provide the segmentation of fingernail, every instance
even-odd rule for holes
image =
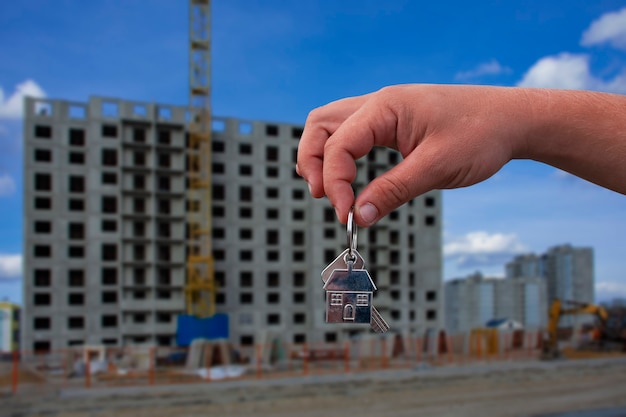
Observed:
[[[366,203],[362,205],[357,209],[362,220],[369,225],[373,223],[377,219],[378,215],[378,210],[372,203]]]
[[[312,194],[312,187],[310,183],[307,183],[308,189],[310,194]]]

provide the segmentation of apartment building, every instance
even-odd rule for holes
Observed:
[[[25,100],[24,153],[24,258],[23,349],[47,350],[86,344],[125,345],[145,343],[168,346],[175,343],[176,317],[185,311],[183,292],[185,283],[187,247],[187,212],[193,204],[188,203],[187,181],[186,108],[92,96],[88,102],[30,99]],[[346,247],[346,232],[326,199],[311,199],[305,183],[293,171],[302,125],[214,117],[212,141],[212,237],[215,262],[216,310],[229,315],[230,337],[234,343],[253,344],[269,333],[287,342],[333,342],[369,329],[367,325],[335,325],[325,323],[321,270]],[[435,190],[408,203],[371,228],[359,230],[358,247],[378,288],[374,303],[395,332],[406,334],[440,328],[443,323],[441,285],[441,194]],[[376,149],[358,162],[357,190],[374,177],[399,161],[400,155],[387,149]]]
[[[595,303],[593,248],[577,247],[567,244],[550,248],[543,254],[539,255],[531,254],[521,255],[516,257],[506,265],[507,278],[518,279],[532,277],[541,277],[546,281],[548,301],[557,298],[563,300],[572,300],[578,302]],[[577,321],[576,317],[569,316],[561,318],[561,324],[565,326],[573,325]]]
[[[20,330],[19,325],[19,321],[21,309],[18,305],[5,301],[0,301],[0,360],[2,356],[19,349]]]
[[[544,278],[533,277],[514,279],[506,279],[485,277],[478,272],[463,279],[455,279],[445,283],[445,316],[446,330],[452,333],[471,331],[471,329],[484,327],[487,322],[493,319],[511,319],[521,323],[528,329],[537,329],[545,326],[547,319],[547,308],[546,285]]]
[[[542,255],[528,254],[518,256],[506,265],[507,278],[542,277],[546,279],[549,299],[573,300],[581,302],[593,303],[595,294],[594,287],[594,276],[593,249],[584,247],[578,248],[566,244],[550,248]]]

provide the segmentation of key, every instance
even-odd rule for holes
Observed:
[[[353,269],[353,261],[348,261],[348,269],[334,269],[323,287],[327,294],[326,315],[326,322],[333,323],[371,323],[373,293],[376,291],[376,287],[369,274],[365,269]]]
[[[377,333],[384,333],[388,331],[390,327],[380,314],[376,308],[372,306],[371,319],[370,325],[371,329]]]
[[[350,252],[350,248],[346,249],[338,256],[327,266],[324,269],[321,273],[322,282],[326,283],[331,273],[336,269],[346,269],[348,265],[348,256]],[[360,254],[356,249],[353,249],[352,252],[355,258],[353,261],[353,269],[364,269],[364,260]]]
[[[321,272],[321,278],[324,283],[326,283],[331,274],[336,270],[345,269],[348,265],[348,256],[350,252],[350,248],[347,248]],[[374,306],[371,307],[371,315],[370,328],[377,333],[384,333],[389,330],[389,326]],[[360,254],[356,249],[352,249],[352,253],[355,258],[352,265],[353,269],[364,269],[365,267],[364,260]]]
[[[383,333],[389,330],[389,326],[372,303],[373,292],[376,288],[369,274],[365,269],[364,260],[356,249],[357,243],[357,229],[353,219],[353,208],[349,213],[347,225],[347,240],[348,248],[344,251],[322,271],[321,278],[324,283],[324,288],[327,292],[327,322],[362,322],[367,323],[367,318],[369,318],[370,327],[377,333]],[[343,299],[344,295],[350,297],[347,302]],[[343,289],[340,291],[331,291],[339,288]]]
[[[370,326],[375,333],[384,333],[389,330],[390,327],[380,314],[376,308],[372,306]]]

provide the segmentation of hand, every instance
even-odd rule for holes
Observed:
[[[411,199],[433,189],[465,187],[487,179],[523,149],[527,122],[524,116],[529,115],[527,95],[522,89],[495,87],[419,85],[403,85],[384,88],[372,94],[340,100],[313,110],[307,119],[298,151],[297,172],[307,181],[312,196],[318,198],[327,196],[334,207],[341,222],[346,224],[349,208],[355,204],[355,222],[361,226],[371,225],[390,212]],[[400,163],[375,179],[365,187],[356,200],[351,185],[356,176],[356,160],[366,155],[376,145],[398,150],[404,158]]]

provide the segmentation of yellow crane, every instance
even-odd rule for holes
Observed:
[[[189,0],[189,100],[187,181],[188,179],[187,224],[188,251],[187,256],[187,279],[184,289],[187,314],[198,317],[212,317],[215,313],[215,300],[214,261],[212,253],[211,182],[211,15],[211,0]]]

